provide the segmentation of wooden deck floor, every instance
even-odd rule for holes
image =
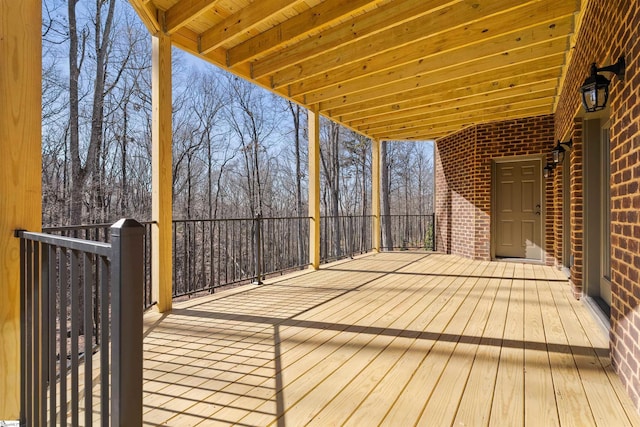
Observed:
[[[590,425],[611,426],[640,425],[640,420],[609,364],[607,335],[595,322],[583,304],[571,298],[566,280],[553,268],[502,262],[474,262],[447,255],[407,252],[372,255],[326,267],[316,272],[287,276],[263,286],[247,288],[178,304],[170,315],[148,314],[145,319],[144,425],[201,426],[225,425],[266,426],[333,425],[444,426]]]

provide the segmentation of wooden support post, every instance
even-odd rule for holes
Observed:
[[[41,169],[42,165],[41,150],[41,0],[0,0],[0,158],[3,163],[0,172],[0,273],[0,420],[18,420],[20,413],[20,267],[19,239],[14,237],[14,230],[21,229],[40,232],[42,210]]]
[[[310,267],[314,269],[318,269],[320,264],[320,130],[318,106],[314,105],[308,112],[308,136],[309,146],[308,150],[309,164],[309,197],[308,201],[309,207],[310,226],[309,231],[309,259]]]
[[[376,252],[380,252],[381,240],[381,228],[380,205],[380,141],[376,140],[372,140],[372,182],[371,186],[372,198],[372,203],[371,210],[373,219],[372,230],[373,235],[372,242],[373,250]]]
[[[163,33],[159,33],[152,38],[152,196],[152,218],[154,222],[152,229],[152,281],[153,297],[157,304],[157,311],[162,312],[170,311],[172,307],[172,81],[171,58],[171,38]]]

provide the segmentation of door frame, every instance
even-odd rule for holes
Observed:
[[[603,140],[602,127],[609,122],[608,117],[602,115],[583,120],[583,133],[584,137],[583,152],[583,222],[584,226],[583,249],[583,294],[590,299],[607,320],[610,314],[610,308],[608,300],[601,295],[604,280],[610,288],[610,281],[602,276],[602,259],[603,251],[607,251],[610,257],[611,246],[604,248],[602,224],[603,220],[603,200],[604,186],[608,187],[611,183],[604,181],[603,156]]]
[[[523,155],[495,158],[491,159],[491,194],[490,237],[490,256],[492,260],[496,260],[496,248],[497,226],[496,222],[497,202],[497,165],[505,163],[515,163],[525,161],[538,161],[540,166],[540,198],[541,204],[540,225],[541,259],[518,258],[519,262],[539,263],[544,264],[546,256],[546,241],[545,237],[546,225],[546,186],[545,179],[542,174],[543,166],[545,159],[545,154],[532,154],[530,155]]]

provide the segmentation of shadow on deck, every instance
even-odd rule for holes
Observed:
[[[287,276],[260,286],[251,286],[176,305],[170,315],[149,314],[145,317],[144,364],[144,425],[276,425],[281,426],[314,425],[541,425],[608,425],[640,425],[637,415],[609,361],[607,337],[581,302],[573,300],[565,279],[550,267],[499,262],[478,262],[445,255],[414,252],[376,254],[327,266],[320,270]]]

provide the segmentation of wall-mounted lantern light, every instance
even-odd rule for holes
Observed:
[[[555,165],[553,163],[549,162],[547,162],[547,163],[543,169],[543,175],[545,179],[551,178],[553,170],[555,169]]]
[[[609,88],[610,80],[597,73],[604,72],[610,72],[616,74],[621,80],[624,76],[625,64],[625,60],[622,55],[618,61],[614,64],[600,68],[598,68],[594,62],[591,66],[590,76],[588,77],[580,88],[582,103],[587,112],[594,112],[605,108],[609,95]]]
[[[569,141],[564,142],[558,141],[558,143],[551,152],[554,165],[560,164],[564,160],[565,152],[569,151],[572,147],[573,143],[571,138]]]

